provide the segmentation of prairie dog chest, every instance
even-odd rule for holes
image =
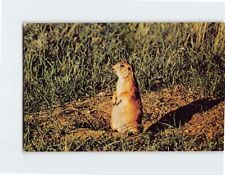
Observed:
[[[124,92],[128,93],[132,93],[132,89],[135,87],[132,88],[132,86],[134,86],[130,81],[123,78],[119,78],[117,82],[116,89],[118,95]]]
[[[116,85],[116,90],[118,94],[122,92],[125,87],[124,86],[124,80],[121,78],[119,78]]]

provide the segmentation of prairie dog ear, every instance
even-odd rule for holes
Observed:
[[[133,65],[131,64],[130,64],[133,72],[135,72],[135,69]]]

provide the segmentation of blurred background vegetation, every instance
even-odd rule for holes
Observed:
[[[225,23],[110,23],[88,24],[41,24],[29,23],[23,25],[23,63],[24,109],[24,113],[36,112],[44,108],[78,99],[86,98],[97,94],[103,91],[111,92],[115,87],[116,78],[111,71],[111,65],[121,60],[127,60],[135,66],[136,74],[142,93],[150,91],[156,91],[166,87],[172,87],[176,85],[182,85],[190,88],[197,93],[202,93],[207,95],[224,96],[225,92]]]

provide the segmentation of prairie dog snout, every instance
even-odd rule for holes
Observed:
[[[111,120],[111,126],[113,130],[121,131],[125,131],[138,132],[140,128],[142,115],[143,115],[142,108],[141,98],[138,86],[138,84],[135,77],[132,66],[126,62],[119,62],[113,66],[112,67],[113,71],[115,72],[118,77],[117,85],[116,86],[116,90],[113,95],[113,99],[112,100],[113,104]]]

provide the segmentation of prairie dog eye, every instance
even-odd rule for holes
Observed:
[[[121,63],[120,68],[123,68],[125,66],[122,64]]]
[[[128,70],[131,71],[131,67],[128,67]]]

